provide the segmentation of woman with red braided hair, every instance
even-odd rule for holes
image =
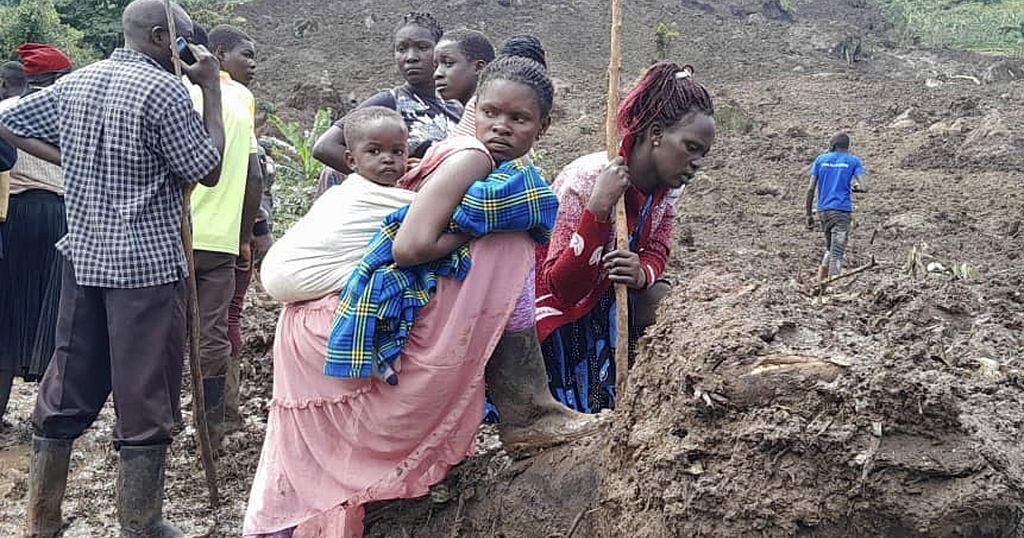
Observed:
[[[559,401],[580,412],[594,413],[615,405],[615,301],[612,283],[626,284],[630,290],[630,353],[637,339],[654,320],[655,307],[670,289],[668,283],[659,279],[668,261],[676,202],[683,187],[693,178],[716,137],[712,99],[704,86],[693,79],[693,67],[660,62],[649,69],[618,109],[618,130],[622,137],[621,156],[609,162],[604,151],[579,158],[561,171],[553,186],[561,203],[550,245],[538,248],[537,281],[537,328],[548,372],[550,390]],[[625,196],[630,244],[629,250],[616,250],[614,238],[614,205],[620,196]]]

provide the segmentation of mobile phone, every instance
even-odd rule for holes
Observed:
[[[188,45],[188,43],[184,37],[180,36],[176,40],[176,45],[181,61],[188,65],[195,64],[196,59]]]

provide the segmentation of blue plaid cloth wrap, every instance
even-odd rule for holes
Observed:
[[[441,276],[463,280],[471,266],[469,245],[464,245],[444,258],[417,266],[401,268],[394,263],[391,246],[408,211],[407,205],[388,216],[368,246],[368,250],[340,294],[341,300],[333,320],[324,372],[328,377],[365,378],[373,376],[374,371],[386,379],[410,332],[419,309],[426,305]],[[558,199],[536,167],[518,158],[503,163],[486,178],[473,183],[454,212],[448,227],[449,232],[467,232],[476,237],[496,232],[528,232],[537,243],[546,245],[555,223],[558,207]]]

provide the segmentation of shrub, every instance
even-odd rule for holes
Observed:
[[[16,59],[14,52],[17,46],[26,42],[37,42],[51,44],[66,53],[72,60],[76,67],[84,66],[96,60],[100,56],[84,42],[84,33],[62,21],[53,0],[22,0],[16,4],[0,5],[0,51],[10,59]]]
[[[266,120],[279,132],[281,137],[266,137],[262,140],[270,149],[271,154],[278,166],[277,176],[273,189],[277,209],[275,218],[278,223],[277,229],[286,230],[296,220],[307,212],[312,203],[324,165],[312,157],[313,148],[317,140],[331,125],[333,110],[329,108],[317,110],[311,129],[305,129],[299,122],[285,121],[269,112]]]
[[[927,46],[956,48],[985,53],[1024,57],[1024,2],[1003,0],[875,0],[905,36],[916,39]]]

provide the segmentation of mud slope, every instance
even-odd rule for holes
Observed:
[[[456,470],[431,498],[377,505],[368,510],[368,537],[728,536],[1014,536],[1021,516],[1024,325],[1022,149],[1024,83],[1019,65],[953,52],[901,48],[882,19],[862,0],[797,1],[792,22],[767,18],[757,0],[632,0],[625,4],[625,84],[655,57],[654,28],[659,22],[678,24],[682,37],[673,44],[672,57],[694,65],[717,99],[720,133],[706,170],[682,198],[670,275],[676,286],[641,352],[623,405],[607,432],[595,439],[513,462],[489,433],[483,435],[479,455]],[[456,0],[452,2],[257,0],[238,9],[262,47],[258,98],[283,116],[308,121],[318,106],[344,107],[398,81],[387,50],[394,19],[408,9],[433,9],[448,27],[472,26],[496,38],[531,31],[546,41],[558,90],[554,127],[537,149],[548,175],[579,155],[600,149],[607,25],[604,3],[596,0]],[[245,431],[232,437],[220,474],[226,502],[214,511],[207,507],[190,437],[179,436],[169,472],[167,513],[191,536],[237,536],[265,425],[276,306],[254,292],[247,315],[244,395],[249,416]],[[803,228],[802,207],[808,164],[838,129],[848,130],[871,175],[874,191],[859,198],[849,266],[876,258],[880,265],[817,299],[803,285],[819,259],[819,234]],[[109,446],[112,412],[78,443],[66,508],[70,537],[115,537],[112,489],[116,463]],[[24,516],[29,416],[35,387],[18,384],[9,417],[18,426],[0,437],[0,536],[15,536]],[[967,265],[975,277],[957,281],[938,268],[915,278],[905,266],[915,248],[922,269]]]

